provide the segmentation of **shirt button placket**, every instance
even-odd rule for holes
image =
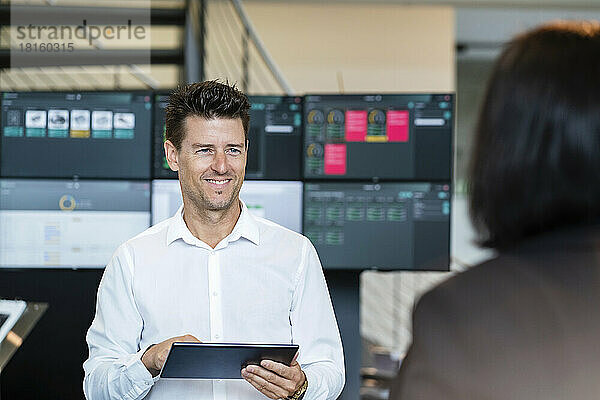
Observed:
[[[222,315],[222,306],[220,293],[221,289],[221,285],[220,281],[221,273],[219,263],[219,253],[211,249],[209,256],[208,266],[209,272],[210,314],[210,319],[211,325],[210,329],[211,333],[211,341],[216,342],[221,341],[223,336]]]

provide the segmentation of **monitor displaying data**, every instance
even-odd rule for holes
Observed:
[[[452,176],[452,152],[454,117],[454,96],[450,94],[385,94],[381,95],[306,95],[304,101],[304,177],[311,179],[374,179],[425,181],[450,181]]]
[[[171,170],[167,162],[164,151],[165,131],[166,126],[165,121],[165,109],[168,104],[169,96],[169,92],[159,92],[154,94],[154,102],[153,143],[153,178],[177,178],[177,173]]]
[[[427,183],[388,183],[370,184],[337,182],[333,183],[305,183],[304,198],[304,233],[313,243],[325,268],[335,269],[426,270],[449,270],[450,232],[450,205],[451,189],[449,184]]]
[[[148,179],[150,174],[152,96],[149,92],[6,92],[1,94],[1,115],[0,174],[4,177],[69,178]]]
[[[296,232],[301,232],[302,218],[302,182],[292,181],[245,181],[240,191],[240,196],[252,214],[270,220]],[[174,215],[182,204],[181,192],[178,180],[154,180],[152,184],[152,225],[160,222]]]
[[[0,267],[102,267],[106,265],[119,245],[146,229],[150,224],[150,182],[94,180],[90,181],[19,179],[0,179]]]
[[[246,172],[247,179],[273,179],[296,180],[301,179],[302,148],[302,98],[285,96],[249,96],[251,103],[248,158]]]
[[[302,150],[302,97],[274,96],[248,96],[251,103],[250,117],[248,157],[246,171],[246,179],[299,180],[301,176]],[[170,170],[165,157],[163,145],[165,138],[165,109],[168,103],[169,93],[155,94],[154,133],[154,154],[153,169],[155,178],[177,178],[177,173]]]

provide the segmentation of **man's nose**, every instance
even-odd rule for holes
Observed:
[[[213,162],[211,166],[214,171],[220,174],[223,174],[227,172],[227,164],[226,155],[222,152],[217,152],[214,157]]]

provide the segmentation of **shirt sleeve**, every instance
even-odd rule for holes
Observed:
[[[341,340],[329,293],[319,258],[312,244],[306,239],[303,248],[302,260],[297,275],[297,280],[292,303],[290,318],[294,343],[300,346],[298,361],[308,380],[308,388],[304,396],[305,400],[337,399],[344,386],[345,380],[344,358]]]
[[[146,349],[139,348],[143,322],[134,300],[132,281],[132,258],[127,247],[124,245],[119,248],[106,268],[98,289],[95,317],[87,334],[89,357],[83,364],[85,374],[83,387],[87,400],[123,399],[130,400],[141,399],[147,395],[156,379],[152,377],[141,361],[141,356]]]

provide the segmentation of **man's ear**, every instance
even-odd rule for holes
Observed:
[[[246,139],[245,146],[245,154],[244,167],[244,171],[247,165],[248,159],[248,157],[249,141],[250,140]]]
[[[179,169],[178,162],[178,151],[176,147],[169,141],[171,140],[166,140],[164,143],[164,149],[167,162],[171,170],[176,171],[180,170]]]

